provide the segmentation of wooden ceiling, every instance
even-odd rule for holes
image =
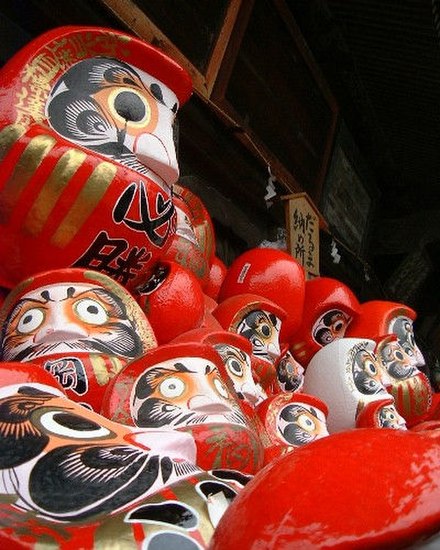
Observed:
[[[440,310],[440,136],[440,39],[436,29],[437,0],[288,0],[288,4],[316,60],[320,66],[339,104],[342,115],[363,155],[372,169],[379,192],[379,199],[371,228],[369,258],[384,283],[392,286],[391,280],[401,268],[420,274],[421,267],[415,259],[410,270],[411,258],[422,258],[428,275],[413,297],[413,306],[422,314],[436,319]]]

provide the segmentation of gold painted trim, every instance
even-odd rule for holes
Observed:
[[[55,144],[55,140],[52,136],[44,135],[40,135],[31,139],[19,159],[15,167],[13,172],[0,193],[0,223],[4,224],[8,222],[14,208],[17,204],[23,191],[41,164]]]
[[[63,191],[86,158],[88,154],[74,149],[70,149],[61,156],[52,172],[41,189],[26,217],[24,223],[24,228],[30,235],[37,235],[42,231]]]
[[[101,162],[95,169],[85,183],[81,191],[68,212],[51,239],[51,244],[58,247],[63,248],[68,245],[97,206],[106,192],[116,173],[117,167],[107,162]]]

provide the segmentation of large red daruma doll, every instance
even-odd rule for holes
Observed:
[[[111,382],[107,388],[101,413],[106,417],[123,424],[152,429],[162,428],[190,433],[195,439],[197,450],[197,465],[206,470],[221,468],[233,469],[252,475],[263,466],[263,447],[253,422],[248,418],[230,381],[220,356],[211,346],[196,342],[183,342],[163,345],[130,362]]]
[[[0,71],[0,206],[0,284],[8,288],[35,272],[71,266],[95,269],[105,273],[128,287],[135,284],[139,274],[145,272],[168,247],[175,230],[176,217],[169,187],[179,178],[173,139],[173,123],[178,106],[187,101],[191,93],[191,81],[186,71],[154,47],[127,34],[97,27],[62,27],[45,33],[18,52]]]
[[[153,330],[142,310],[128,291],[110,277],[95,271],[76,268],[69,268],[39,273],[23,281],[11,291],[0,310],[0,323],[2,330],[0,337],[0,361],[13,361],[36,364],[56,378],[70,399],[83,404],[96,411],[100,410],[105,389],[110,380],[130,361],[139,357],[157,345]]]

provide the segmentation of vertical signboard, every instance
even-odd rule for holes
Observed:
[[[289,253],[303,266],[306,273],[306,277],[310,279],[319,275],[319,214],[312,202],[307,193],[298,193],[281,197],[285,200],[286,223],[287,235],[287,248]]]

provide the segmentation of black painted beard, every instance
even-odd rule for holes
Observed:
[[[315,435],[303,430],[301,427],[293,423],[288,423],[281,432],[283,437],[289,444],[299,446],[309,443],[315,439]]]
[[[242,425],[246,425],[246,421],[243,414],[238,407],[228,412],[212,414],[209,415],[188,409],[183,409],[154,397],[145,399],[138,411],[135,420],[137,426],[148,428],[157,428],[166,426],[176,428],[211,423],[229,423]]]
[[[157,481],[161,487],[170,480],[175,481],[177,477],[185,477],[198,470],[197,466],[183,462],[178,469],[170,457],[155,455],[127,445],[109,446],[86,445],[80,446],[71,445],[57,448],[41,457],[31,471],[29,481],[29,492],[32,502],[26,500],[26,505],[48,518],[69,521],[81,520],[99,514],[113,512],[125,506],[140,497],[148,494]],[[182,468],[183,463],[188,467]]]
[[[135,330],[121,323],[113,323],[107,327],[112,334],[112,339],[108,341],[104,341],[97,338],[87,338],[63,342],[59,342],[29,346],[16,353],[6,340],[3,350],[2,357],[4,361],[31,361],[34,359],[58,353],[83,352],[97,353],[122,357],[131,359],[142,355],[142,342]]]
[[[419,371],[417,367],[403,363],[399,361],[394,361],[386,364],[386,369],[389,375],[393,378],[399,380],[404,380],[412,377],[418,373]]]

